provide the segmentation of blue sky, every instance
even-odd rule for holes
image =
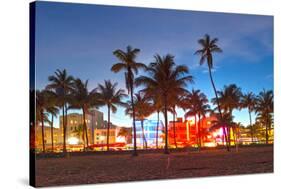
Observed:
[[[257,94],[263,89],[273,89],[273,17],[269,16],[232,14],[203,12],[144,8],[134,8],[111,6],[102,6],[82,4],[72,4],[48,2],[36,2],[36,46],[35,50],[36,56],[36,86],[38,90],[44,88],[48,82],[48,76],[53,74],[56,69],[66,69],[69,74],[84,80],[89,79],[89,90],[95,88],[98,83],[103,83],[104,79],[109,79],[114,82],[118,82],[118,86],[125,89],[123,73],[114,74],[110,70],[111,66],[118,61],[111,53],[116,49],[125,49],[127,45],[142,49],[137,61],[147,64],[153,61],[153,56],[157,53],[164,55],[168,53],[174,54],[176,64],[183,64],[189,67],[191,75],[195,76],[195,83],[188,86],[188,89],[199,89],[210,98],[214,97],[206,66],[199,66],[199,58],[193,54],[199,46],[197,40],[207,33],[214,37],[219,37],[219,46],[223,49],[223,53],[214,56],[214,79],[218,90],[229,84],[234,83],[242,88],[243,92],[251,91]],[[119,108],[116,114],[112,115],[112,123],[122,126],[131,126],[131,119],[124,114],[124,109]],[[248,125],[248,114],[246,110],[234,111],[235,121]],[[183,116],[183,111],[178,109],[178,116]],[[156,115],[152,114],[149,118],[156,119]],[[106,112],[106,108],[100,107],[101,111]]]

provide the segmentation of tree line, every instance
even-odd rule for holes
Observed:
[[[212,128],[222,127],[226,149],[230,151],[230,129],[237,127],[238,124],[233,121],[233,111],[236,109],[240,110],[245,108],[248,110],[251,133],[252,140],[253,140],[254,130],[252,124],[252,113],[257,113],[257,121],[263,124],[266,130],[266,142],[268,144],[269,132],[272,128],[273,120],[273,90],[264,90],[256,95],[251,92],[243,93],[240,87],[235,84],[226,85],[222,90],[217,90],[215,84],[213,77],[213,54],[223,52],[218,43],[218,38],[211,38],[207,33],[203,38],[199,39],[198,43],[200,47],[195,53],[199,58],[199,65],[207,64],[211,85],[216,97],[210,100],[216,108],[211,109],[206,95],[198,89],[187,90],[188,85],[194,83],[194,77],[190,74],[188,66],[176,64],[173,55],[169,54],[163,55],[155,54],[153,62],[147,65],[136,60],[141,50],[127,45],[126,50],[116,49],[113,54],[119,62],[111,66],[111,71],[115,73],[123,73],[125,84],[127,91],[118,88],[118,84],[106,79],[104,83],[100,84],[93,90],[88,90],[88,80],[83,81],[68,74],[66,70],[58,70],[52,75],[48,77],[48,83],[44,90],[36,90],[36,124],[41,123],[43,152],[45,152],[44,129],[44,123],[49,121],[51,128],[52,151],[54,150],[53,135],[53,126],[54,118],[61,110],[62,116],[63,144],[63,152],[66,152],[66,141],[67,119],[68,110],[73,109],[77,109],[82,110],[83,122],[81,129],[84,147],[85,150],[89,147],[88,136],[85,116],[88,112],[90,108],[97,108],[103,106],[107,107],[107,150],[109,150],[109,134],[111,113],[116,113],[118,106],[125,107],[125,113],[132,118],[133,141],[134,147],[132,153],[135,157],[137,155],[136,134],[136,120],[140,120],[141,124],[144,146],[147,147],[147,143],[145,138],[143,124],[144,119],[153,113],[157,113],[158,120],[156,138],[156,147],[158,147],[159,114],[162,113],[164,117],[165,141],[164,153],[169,154],[168,141],[168,112],[173,113],[173,133],[174,143],[177,148],[175,121],[176,113],[176,108],[182,108],[185,113],[185,117],[194,116],[195,122],[198,129],[197,138],[199,148],[202,144],[201,125],[200,120],[208,114],[215,116],[217,119],[213,124]],[[139,91],[135,91],[135,87],[141,87]],[[141,69],[145,74],[139,75]],[[126,102],[123,100],[127,98],[131,99]]]

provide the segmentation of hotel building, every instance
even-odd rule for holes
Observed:
[[[143,147],[144,145],[143,131],[144,130],[144,135],[147,142],[147,146],[152,148],[156,147],[157,129],[157,123],[158,125],[158,147],[163,146],[164,142],[164,136],[163,134],[164,126],[162,122],[163,121],[159,121],[159,124],[157,120],[144,120],[143,123],[143,130],[142,129],[141,121],[139,120],[138,119],[135,123],[136,127],[136,138],[137,146],[139,147]],[[132,135],[134,135],[133,130],[132,131]]]

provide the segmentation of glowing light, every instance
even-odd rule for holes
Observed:
[[[71,137],[68,139],[68,143],[71,145],[75,145],[79,143],[79,139],[75,137]]]
[[[219,131],[219,135],[221,136],[225,135],[223,133],[223,128],[220,128]]]
[[[204,143],[204,146],[207,147],[216,147],[218,145],[214,142],[207,142],[209,143]]]

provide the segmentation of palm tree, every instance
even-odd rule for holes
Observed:
[[[218,97],[216,88],[213,80],[212,71],[211,71],[213,68],[213,54],[216,53],[221,53],[222,51],[222,49],[217,45],[218,41],[218,38],[213,38],[212,40],[208,34],[204,34],[206,35],[202,38],[198,40],[198,42],[201,47],[200,49],[195,52],[195,54],[200,56],[200,60],[198,64],[203,65],[206,60],[207,62],[209,74],[209,75],[213,89],[215,94],[217,107],[218,107],[219,114],[222,120],[222,114],[220,104],[218,100]],[[223,127],[223,132],[226,140],[227,140],[226,131],[225,127],[224,129]],[[226,145],[228,151],[230,150],[228,145]]]
[[[154,55],[155,62],[150,63],[149,67],[147,68],[147,72],[150,76],[141,76],[136,79],[136,86],[143,85],[146,87],[142,91],[149,95],[153,96],[153,94],[157,93],[161,96],[161,100],[164,108],[165,130],[165,148],[164,153],[169,155],[168,146],[168,118],[167,114],[170,103],[168,101],[175,93],[180,95],[186,92],[185,86],[186,88],[188,82],[193,82],[193,76],[187,75],[189,72],[188,67],[183,65],[176,65],[174,61],[174,56],[168,54],[162,57],[159,55]]]
[[[161,98],[157,93],[153,95],[152,98],[153,106],[152,104],[154,111],[158,112],[157,113],[157,119],[156,134],[156,149],[158,149],[158,145],[159,131],[160,114],[160,112],[163,108],[163,106],[161,102]]]
[[[99,100],[95,95],[95,93],[91,92],[88,91],[88,81],[87,79],[84,83],[81,79],[78,78],[74,80],[73,84],[72,97],[70,101],[69,99],[70,104],[70,108],[79,109],[83,110],[82,111],[83,117],[83,135],[86,139],[86,145],[87,149],[89,147],[88,132],[86,121],[86,115],[91,107],[95,107],[99,105]]]
[[[125,51],[118,49],[113,52],[113,54],[122,62],[117,63],[112,66],[111,71],[115,72],[116,73],[122,71],[126,72],[125,73],[125,79],[126,87],[128,91],[128,95],[130,93],[131,98],[131,102],[133,113],[133,122],[134,142],[134,148],[133,155],[137,157],[136,137],[135,116],[135,109],[133,100],[134,88],[134,74],[138,74],[138,70],[146,68],[145,64],[137,62],[136,63],[136,58],[140,51],[140,49],[132,48],[131,46],[127,46],[127,47],[126,51]]]
[[[52,152],[54,152],[54,136],[53,134],[54,130],[53,132],[54,126],[54,117],[57,117],[58,112],[59,114],[59,109],[53,104],[52,99],[53,101],[52,97],[48,99],[49,106],[46,111],[47,111],[47,113],[51,115],[51,120],[50,124],[51,128],[51,138]]]
[[[68,97],[71,91],[72,91],[73,81],[74,80],[72,76],[68,75],[66,70],[65,69],[63,70],[56,70],[56,73],[55,71],[54,75],[48,77],[50,84],[48,84],[46,88],[49,89],[54,90],[57,96],[58,102],[58,106],[62,108],[62,115],[63,133],[63,152],[66,152],[66,139],[67,119],[66,121],[67,114],[65,117],[66,106]]]
[[[84,125],[83,124],[79,125],[77,128],[76,126],[73,132],[79,139],[82,138],[84,147],[85,150],[86,146],[85,148],[85,142],[84,129]]]
[[[48,121],[48,117],[46,113],[46,111],[48,107],[48,98],[50,91],[44,90],[41,91],[37,90],[36,93],[36,121],[41,122],[41,126],[42,142],[42,149],[44,154],[45,152],[45,145],[44,122]]]
[[[235,124],[233,121],[233,116],[229,113],[231,112],[224,112],[221,117],[219,113],[212,112],[212,116],[216,117],[217,119],[213,121],[212,120],[212,125],[209,130],[211,131],[216,129],[223,128],[223,127],[226,128],[232,128],[236,125]],[[229,141],[224,140],[225,144],[226,143]],[[225,137],[223,138],[225,139]]]
[[[254,112],[255,102],[255,95],[251,92],[249,92],[247,93],[243,95],[242,94],[241,103],[241,108],[247,108],[248,110],[250,124],[251,132],[251,140],[253,144],[253,132],[252,119],[251,114],[253,110]]]
[[[271,90],[266,91],[264,88],[263,91],[259,93],[259,94],[256,99],[256,103],[255,110],[259,117],[261,117],[262,122],[266,125],[265,126],[266,132],[265,131],[266,137],[266,144],[268,144],[269,135],[268,131],[271,130],[271,122],[273,110],[273,91]]]
[[[225,85],[222,91],[217,91],[218,95],[218,101],[222,107],[220,108],[224,110],[223,114],[225,113],[229,113],[231,117],[234,109],[240,108],[241,103],[240,100],[242,95],[241,88],[237,87],[235,84],[231,84],[229,85]],[[229,147],[231,143],[230,134],[230,127],[227,127],[227,131],[228,137],[227,135],[228,140],[225,141],[229,141],[228,142]],[[213,104],[216,104],[217,99],[213,98],[215,99],[212,99]]]
[[[195,125],[197,129],[197,137],[198,149],[200,150],[202,142],[201,139],[201,123],[200,121],[202,117],[205,117],[206,113],[208,113],[210,111],[210,107],[208,104],[208,100],[205,94],[200,91],[201,90],[196,90],[192,89],[192,91],[188,93],[187,94],[184,100],[182,108],[187,111],[185,115],[185,117],[194,116],[195,121]],[[197,120],[197,115],[198,117],[198,123]]]
[[[128,141],[130,137],[132,132],[130,132],[127,128],[121,127],[117,135],[119,138],[119,136],[124,137],[126,142]]]
[[[97,91],[98,91],[100,95],[100,99],[99,99],[103,105],[107,106],[108,111],[107,134],[107,150],[109,150],[109,139],[110,121],[110,114],[111,110],[114,114],[117,110],[116,104],[117,105],[125,106],[124,105],[124,103],[122,101],[122,99],[127,95],[123,94],[125,93],[125,91],[121,89],[117,90],[117,83],[113,83],[109,80],[105,80],[104,83],[104,85],[99,84],[98,87]]]
[[[176,116],[177,114],[176,109],[177,105],[179,107],[183,107],[184,105],[184,100],[185,102],[184,97],[186,96],[187,92],[186,90],[186,92],[181,94],[173,93],[169,96],[171,96],[169,100],[168,100],[170,105],[169,106],[169,112],[171,112],[173,116],[173,132],[174,144],[177,150],[176,130],[176,125],[175,127],[176,120]]]
[[[198,114],[198,130],[199,146],[199,150],[202,144],[202,140],[201,129],[202,131],[201,124],[201,115],[204,119],[205,118],[206,114],[210,112],[211,111],[210,106],[209,106],[207,97],[204,93],[200,93],[199,96],[198,103],[197,107],[198,106],[197,112]]]
[[[136,118],[141,121],[141,126],[143,137],[143,147],[144,145],[147,150],[147,141],[145,136],[143,123],[146,117],[148,117],[153,111],[153,107],[151,103],[149,98],[141,93],[137,93],[134,98],[135,114]],[[126,113],[127,114],[131,116],[133,115],[132,106],[130,101],[127,102],[128,105],[125,111]]]

